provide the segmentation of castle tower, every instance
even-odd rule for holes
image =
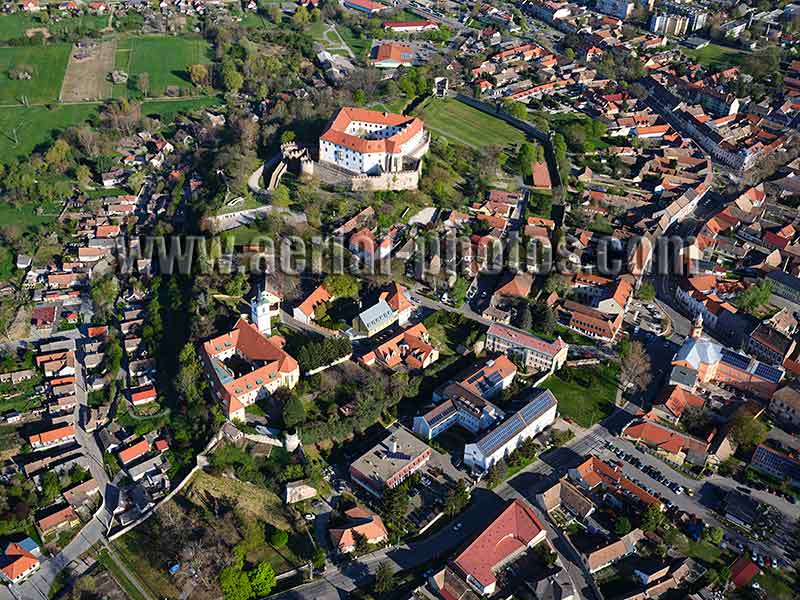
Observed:
[[[690,337],[695,339],[699,339],[702,335],[703,331],[703,323],[702,314],[698,314],[695,318],[692,323],[692,327],[690,333]]]
[[[261,333],[268,337],[271,336],[271,319],[270,306],[271,302],[270,295],[267,291],[266,287],[266,278],[263,289],[257,289],[256,293],[251,301],[251,322],[256,325]]]

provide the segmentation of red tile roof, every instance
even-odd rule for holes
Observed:
[[[361,153],[371,153],[384,152],[392,154],[399,153],[400,147],[423,129],[423,123],[420,119],[392,113],[374,111],[361,108],[345,107],[340,109],[327,130],[319,139],[350,148]],[[346,133],[347,128],[352,121],[375,123],[403,128],[399,132],[385,139],[370,140]]]
[[[539,189],[551,190],[552,185],[546,161],[532,163],[532,188]]]
[[[324,285],[321,285],[315,289],[297,308],[309,318],[313,318],[314,309],[320,304],[326,302],[332,298],[332,297]]]
[[[544,527],[531,507],[522,500],[515,499],[470,545],[453,560],[454,566],[466,576],[471,576],[486,588],[497,581],[492,569],[514,554],[525,549],[529,545],[544,534]]]
[[[73,426],[69,425],[45,431],[29,437],[29,442],[32,446],[36,444],[44,444],[58,440],[67,438],[74,435],[75,431]]]
[[[134,405],[141,403],[145,403],[156,399],[157,395],[155,388],[151,386],[131,393],[131,400]]]
[[[149,450],[149,444],[147,440],[141,439],[140,441],[119,452],[119,460],[125,465],[146,454]]]
[[[759,566],[756,564],[746,556],[740,556],[734,563],[731,568],[731,581],[736,588],[746,587],[759,572]]]
[[[705,402],[702,398],[678,386],[670,388],[666,388],[662,394],[662,402],[665,408],[671,412],[675,417],[680,418],[687,407],[703,408]]]
[[[401,312],[414,306],[408,298],[408,289],[396,282],[392,282],[388,287],[388,289],[381,292],[379,296],[379,300],[385,300],[390,307],[397,312]]]
[[[44,532],[47,532],[56,527],[66,522],[70,522],[77,519],[76,515],[72,506],[67,506],[67,507],[45,517],[38,521],[39,528]]]
[[[375,61],[378,62],[389,61],[401,64],[412,64],[414,53],[412,48],[406,45],[393,42],[388,42],[380,45],[377,50]]]
[[[5,554],[6,560],[10,562],[0,569],[8,579],[14,581],[24,573],[33,567],[39,564],[39,560],[32,554],[16,543],[11,543],[6,547]]]

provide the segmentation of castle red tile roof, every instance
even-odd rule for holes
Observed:
[[[397,114],[352,107],[345,107],[340,109],[328,128],[320,139],[363,153],[374,153],[385,152],[391,154],[398,154],[402,145],[423,129],[424,124],[420,119]],[[346,133],[347,128],[352,121],[382,124],[387,126],[402,127],[400,131],[389,137],[382,139],[370,140]]]
[[[486,588],[497,581],[492,568],[518,552],[522,551],[538,538],[543,538],[544,527],[531,507],[521,499],[515,499],[471,544],[453,560],[453,565],[466,577],[471,576]]]

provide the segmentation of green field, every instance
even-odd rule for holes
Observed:
[[[67,44],[55,44],[46,46],[24,47],[14,47],[0,48],[0,104],[16,104],[21,102],[20,98],[25,96],[31,104],[57,101],[69,57],[71,45]],[[15,80],[10,78],[9,69],[21,66],[32,67],[34,77],[30,80]]]
[[[524,133],[501,120],[464,104],[456,100],[433,98],[421,106],[421,117],[425,122],[426,128],[456,142],[477,148],[485,146],[496,145],[508,146],[524,142],[526,138]]]
[[[702,48],[695,50],[683,48],[683,53],[693,60],[709,67],[722,68],[740,64],[744,55],[744,51],[722,46],[715,44],[710,44]]]
[[[549,377],[540,387],[551,390],[558,400],[558,410],[562,417],[571,419],[583,427],[589,427],[612,413],[615,405],[619,368],[614,364],[604,364],[596,366],[569,369],[565,368]]]
[[[6,41],[23,37],[26,29],[36,27],[44,26],[38,19],[27,13],[16,13],[14,14],[0,16],[0,41]]]
[[[119,41],[117,48],[116,66],[126,71],[129,75],[129,84],[134,85],[139,74],[145,72],[149,74],[150,96],[163,96],[167,87],[192,88],[187,69],[190,64],[210,63],[208,43],[200,38],[188,37],[148,36],[146,37],[130,37]],[[114,96],[126,95],[125,86],[114,86]]]

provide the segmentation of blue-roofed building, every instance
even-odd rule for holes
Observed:
[[[466,445],[464,451],[464,464],[479,470],[487,470],[495,463],[511,454],[524,440],[534,437],[551,425],[555,420],[557,412],[557,400],[550,390],[545,390],[534,388],[528,401],[521,409],[483,435],[477,442]]]
[[[800,488],[800,462],[783,453],[762,444],[758,446],[752,457],[750,465],[755,469],[772,477],[780,481],[787,480],[793,487]]]

